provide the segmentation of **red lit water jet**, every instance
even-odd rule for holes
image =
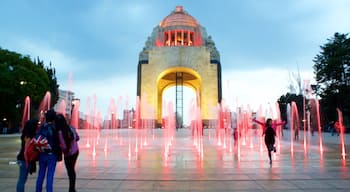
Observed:
[[[26,121],[30,119],[30,97],[28,96],[27,95],[25,99],[23,113],[21,123],[21,128],[23,128],[25,124]]]
[[[338,108],[337,107],[338,119],[338,125],[334,125],[337,126],[339,126],[340,136],[340,140],[341,152],[341,156],[344,161],[346,158],[345,142],[344,139],[344,128],[345,128],[343,124],[343,118],[342,111]]]
[[[45,112],[49,110],[51,106],[51,93],[48,91],[47,91],[44,97],[39,106],[38,114],[39,120],[40,122],[44,122],[44,119],[45,115],[44,117]]]
[[[281,146],[279,145],[281,145],[282,133],[282,128],[283,130],[282,124],[276,124],[276,130],[277,142],[276,146],[277,144],[277,152],[280,153]],[[280,108],[279,104],[277,101],[275,104],[277,119],[276,121],[281,121]],[[284,121],[283,124],[284,126]]]
[[[290,149],[291,155],[293,158],[294,150],[294,139],[296,139],[297,133],[298,135],[300,125],[299,124],[299,115],[297,106],[295,102],[293,100],[291,103],[290,120]]]
[[[319,101],[316,99],[315,98],[316,110],[317,122],[318,128],[318,132],[319,146],[319,150],[321,155],[323,155],[324,150],[322,136],[321,123],[320,116],[320,112]]]

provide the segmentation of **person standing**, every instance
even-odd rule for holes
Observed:
[[[276,133],[272,126],[272,119],[268,118],[266,121],[266,126],[265,124],[266,129],[263,132],[262,136],[266,135],[265,136],[265,144],[267,148],[268,152],[269,160],[270,160],[270,164],[272,164],[272,160],[271,153],[272,151],[276,152],[276,149],[274,145],[275,143],[275,139]]]
[[[58,130],[59,138],[60,142],[60,146],[64,154],[64,161],[69,179],[69,192],[75,192],[76,177],[75,166],[79,153],[78,142],[80,138],[76,131],[73,127],[68,125],[66,120],[64,116],[62,114],[58,114],[55,121],[56,127]]]
[[[60,149],[59,144],[58,133],[54,124],[56,113],[54,110],[48,110],[45,115],[45,123],[39,128],[38,132],[35,137],[36,138],[42,136],[47,140],[47,145],[41,147],[39,155],[39,168],[38,175],[36,183],[36,192],[42,192],[42,184],[46,175],[46,192],[53,192],[53,183],[55,170],[57,161],[62,160],[62,153]]]
[[[29,173],[31,174],[36,171],[36,163],[35,161],[26,163],[25,155],[24,154],[25,149],[28,145],[31,140],[34,136],[36,132],[36,130],[38,126],[38,120],[36,119],[27,120],[22,131],[21,138],[21,147],[19,152],[17,156],[17,162],[19,166],[19,175],[16,187],[16,191],[19,192],[24,192],[25,190],[25,184],[27,180],[28,174]]]

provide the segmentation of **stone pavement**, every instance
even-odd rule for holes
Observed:
[[[279,150],[274,155],[274,160],[272,166],[269,165],[265,145],[260,150],[259,137],[248,137],[245,145],[240,145],[239,149],[231,145],[219,146],[214,138],[215,130],[206,130],[203,139],[203,151],[202,156],[193,144],[193,140],[188,129],[181,129],[177,131],[172,144],[169,148],[169,156],[164,156],[165,136],[164,131],[159,129],[151,130],[147,133],[128,129],[117,130],[89,131],[81,130],[80,152],[77,165],[77,191],[98,191],[102,192],[113,191],[198,191],[314,191],[350,191],[350,159],[342,160],[338,136],[332,136],[328,133],[323,133],[324,152],[322,156],[319,151],[317,133],[307,145],[307,151],[304,150],[302,131],[300,141],[294,141],[293,153],[291,153],[291,142],[289,132],[285,131]],[[15,163],[17,151],[20,145],[19,135],[0,136],[0,192],[14,192],[18,174],[18,167]],[[61,161],[57,166],[54,185],[54,191],[68,191],[68,181],[64,165]],[[29,176],[26,186],[26,191],[35,191],[36,173]],[[350,135],[345,135],[346,148],[350,148]],[[147,145],[136,145],[136,143],[145,143],[146,140]],[[226,141],[232,143],[228,137]],[[145,139],[142,135],[148,135]]]

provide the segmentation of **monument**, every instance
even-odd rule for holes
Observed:
[[[211,37],[207,33],[205,28],[201,26],[197,20],[185,11],[182,6],[176,6],[175,10],[163,19],[153,30],[152,34],[148,38],[143,49],[140,53],[139,57],[137,79],[137,95],[142,101],[140,108],[140,119],[145,120],[156,120],[158,124],[162,122],[162,99],[164,91],[169,88],[175,86],[175,107],[177,116],[183,118],[183,86],[188,87],[197,93],[196,103],[201,109],[201,117],[204,123],[208,121],[217,119],[217,114],[213,111],[222,100],[221,71],[220,56]],[[144,108],[146,104],[154,109],[152,114]],[[178,126],[182,124],[182,119],[178,122]]]

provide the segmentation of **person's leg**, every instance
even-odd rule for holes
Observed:
[[[267,148],[269,160],[270,160],[270,164],[272,162],[271,155],[271,147],[270,143],[266,142],[265,143]]]
[[[53,155],[48,155],[48,167],[47,176],[46,180],[47,178],[46,187],[46,192],[52,192],[53,190],[53,184],[54,176],[56,165],[56,159],[55,155],[51,154]]]
[[[38,175],[36,183],[36,192],[41,192],[42,190],[42,185],[46,174],[47,166],[48,166],[47,163],[47,155],[43,154],[40,154],[39,157],[39,168]]]
[[[20,160],[18,161],[19,169],[19,175],[17,183],[16,190],[18,192],[24,192],[26,180],[27,180],[28,173],[28,169],[27,169],[25,161]]]
[[[270,162],[271,163],[272,163],[271,150],[269,150],[268,153],[269,158]]]
[[[75,192],[76,175],[75,168],[76,161],[79,153],[78,151],[77,153],[70,156],[68,156],[64,158],[65,164],[67,171],[67,172],[69,179],[69,192]]]

